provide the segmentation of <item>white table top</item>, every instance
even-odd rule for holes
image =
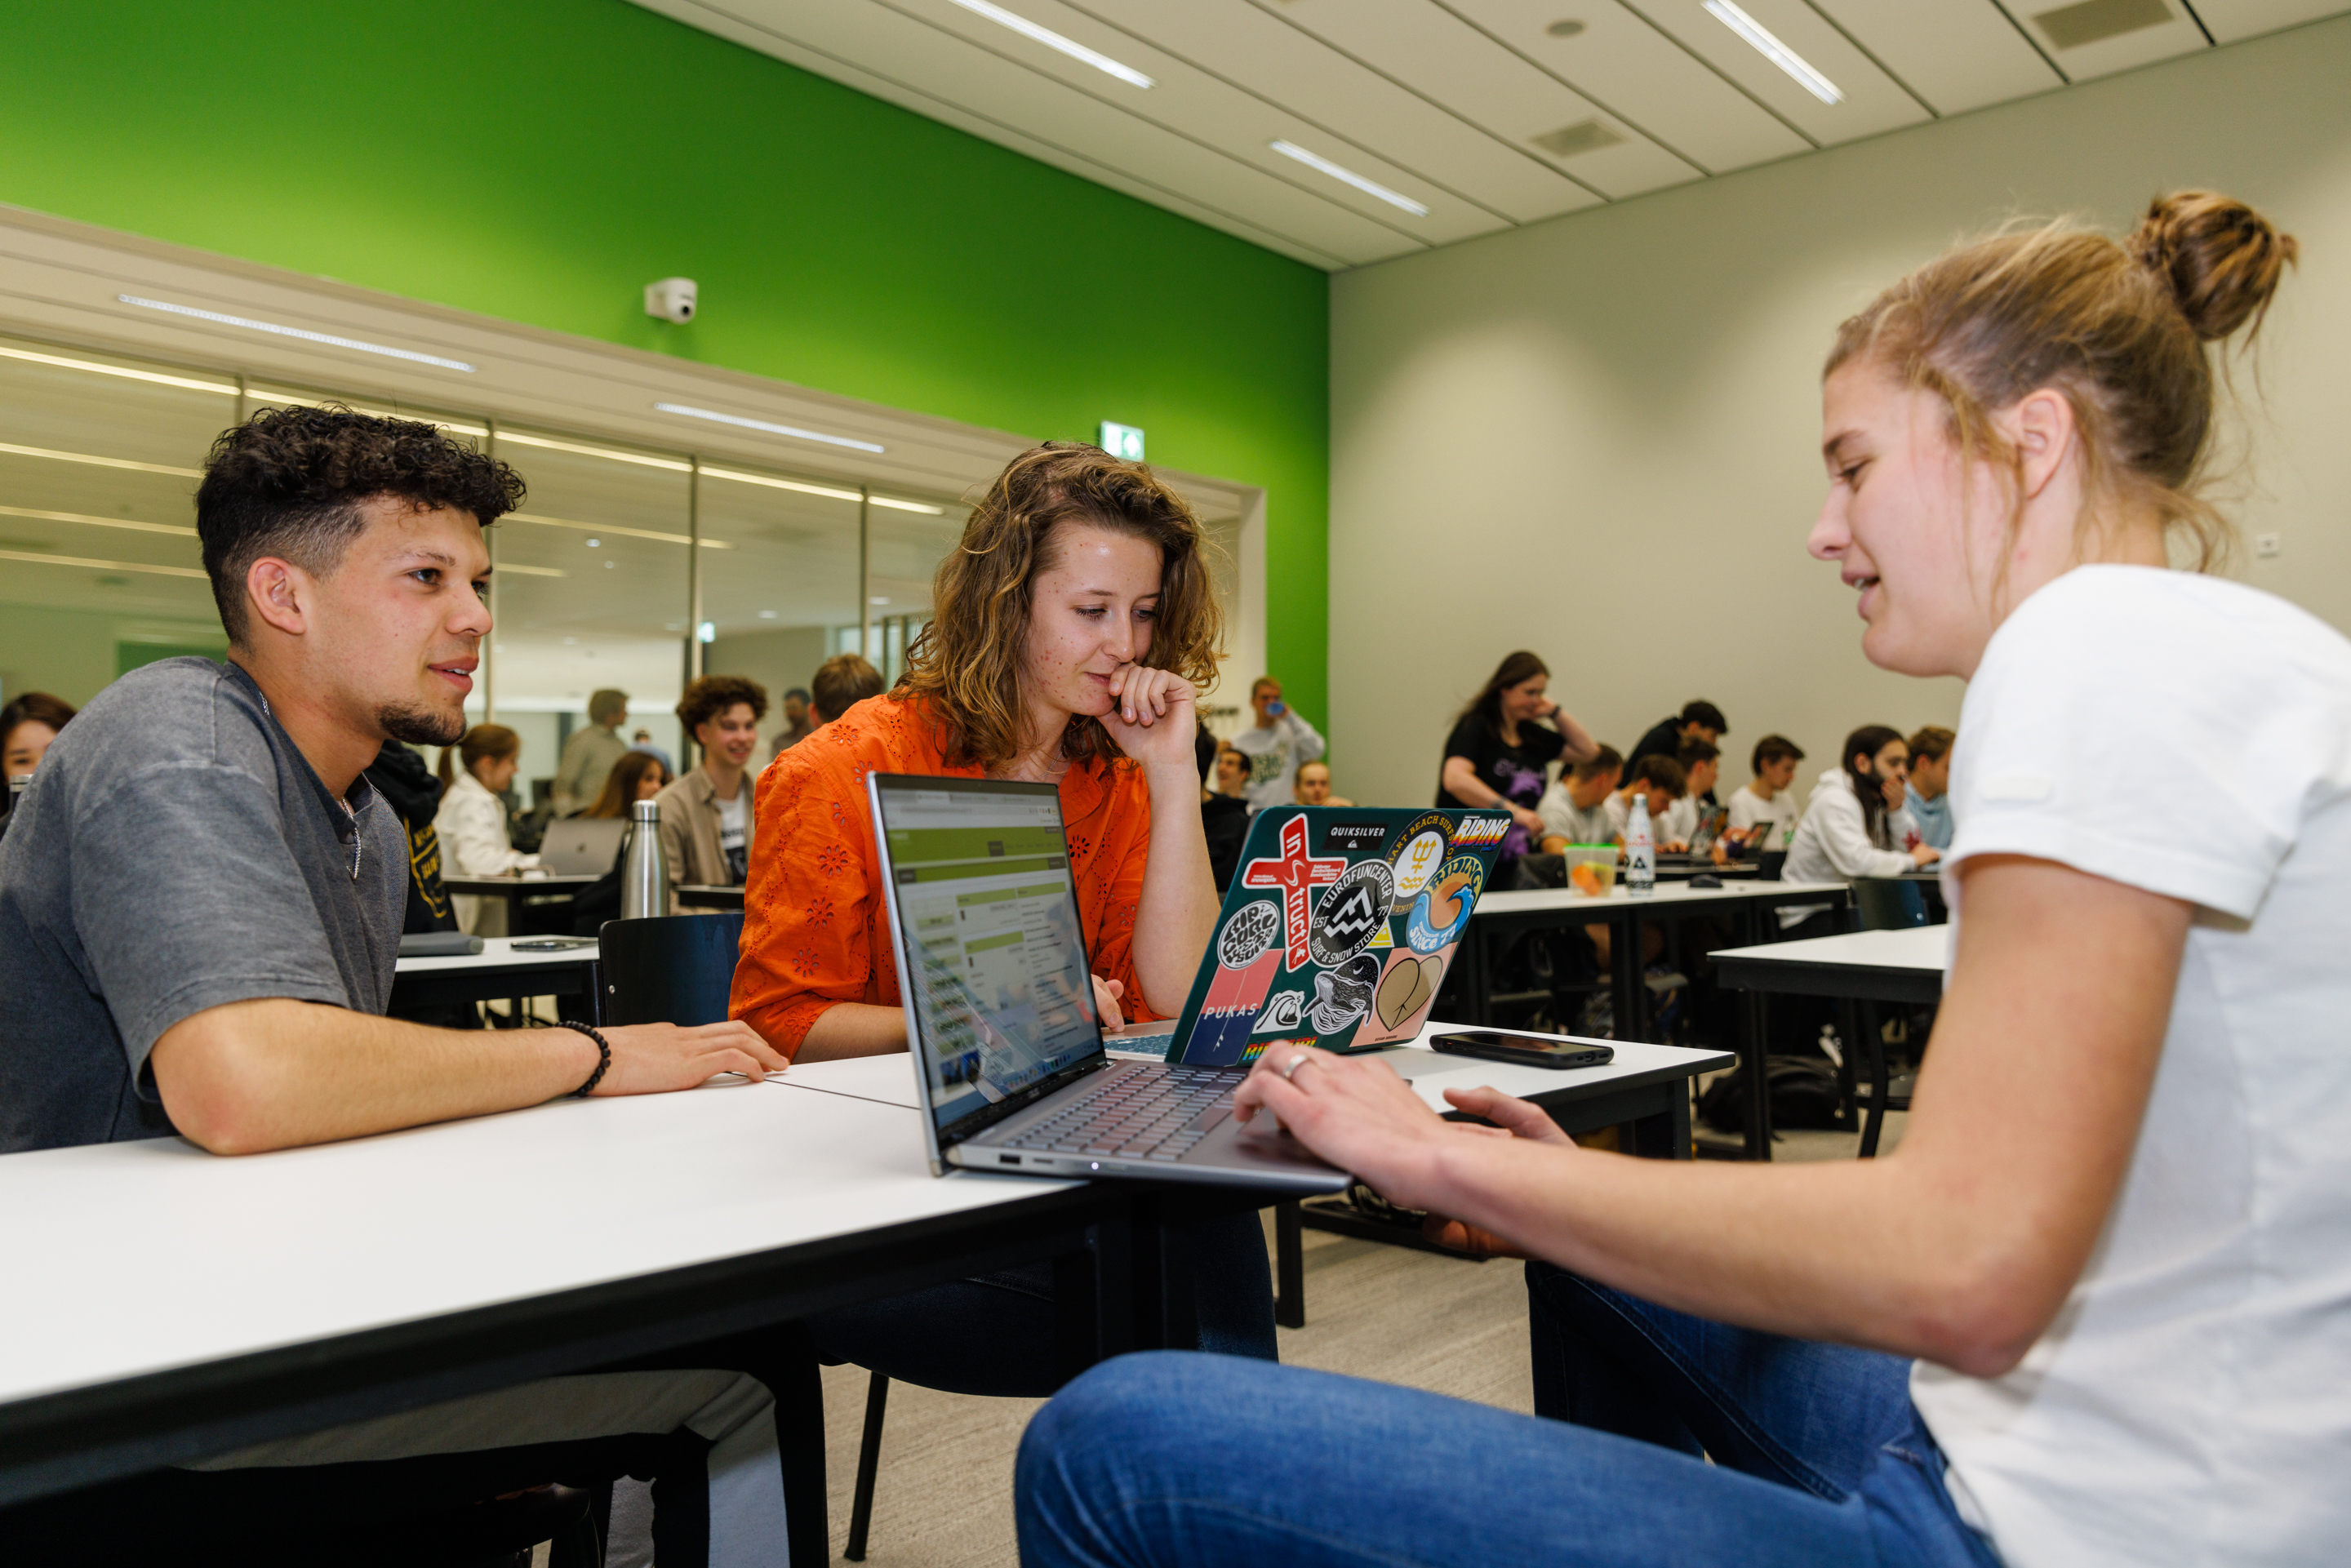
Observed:
[[[1718,950],[1714,960],[1735,959],[1766,963],[1814,964],[1897,971],[1945,971],[1951,933],[1949,925],[1929,925],[1899,929],[1863,931],[1794,941]]]
[[[474,969],[566,966],[597,962],[601,952],[595,939],[587,939],[583,946],[547,951],[515,951],[512,945],[517,940],[538,940],[543,938],[485,937],[484,951],[477,955],[398,958],[395,974],[402,976]]]
[[[1486,1085],[1523,1099],[1672,1068],[1700,1071],[1731,1060],[1727,1052],[1627,1041],[1614,1043],[1615,1060],[1602,1067],[1551,1070],[1438,1053],[1416,1044],[1395,1047],[1374,1053],[1409,1081],[1424,1102],[1441,1112],[1453,1110],[1442,1091]],[[914,1109],[920,1103],[911,1056],[897,1054],[800,1065],[778,1082]],[[1474,1027],[1431,1022],[1418,1038]],[[1504,1030],[1497,1032],[1556,1042],[1558,1036]],[[1115,1051],[1117,1036],[1105,1037],[1105,1044]]]
[[[1595,911],[1636,905],[1644,907],[1717,902],[1771,902],[1793,904],[1831,895],[1842,899],[1849,891],[1845,883],[1794,883],[1741,879],[1717,888],[1697,888],[1685,882],[1659,882],[1651,894],[1636,897],[1620,883],[1606,895],[1595,896],[1567,888],[1487,893],[1477,901],[1472,916],[1539,913],[1567,909],[1588,908]]]
[[[789,1092],[724,1078],[689,1093],[555,1103],[513,1113],[283,1153],[223,1159],[175,1138],[0,1155],[0,1197],[16,1275],[0,1338],[0,1403],[1022,1199],[1073,1184],[976,1174],[930,1175],[917,1124],[906,1110],[836,1094]]]

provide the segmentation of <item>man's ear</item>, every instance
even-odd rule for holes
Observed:
[[[250,613],[282,633],[298,637],[307,633],[309,612],[313,608],[314,584],[308,574],[281,557],[262,557],[248,566],[245,583]]]

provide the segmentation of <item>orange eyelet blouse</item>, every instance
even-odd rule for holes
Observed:
[[[877,863],[865,779],[871,771],[968,778],[983,776],[980,768],[948,764],[942,726],[927,718],[925,703],[885,695],[867,700],[779,755],[758,778],[742,942],[728,1009],[787,1057],[794,1057],[817,1017],[841,1001],[902,1006],[885,903],[874,880]],[[1144,1003],[1131,953],[1150,833],[1150,795],[1142,769],[1130,760],[1099,758],[1069,769],[1058,787],[1092,972],[1124,984],[1122,1010],[1130,1019],[1157,1018]]]

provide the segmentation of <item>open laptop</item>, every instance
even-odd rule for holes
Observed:
[[[1160,1030],[1168,1061],[1113,1060],[1104,1048],[1055,789],[1046,785],[875,773],[867,780],[884,892],[933,1172],[955,1166],[1057,1176],[1122,1176],[1320,1192],[1340,1191],[1349,1179],[1271,1127],[1232,1121],[1230,1096],[1257,1056],[1277,1040],[1318,1044],[1312,1030],[1332,1023],[1335,1045],[1364,1047],[1414,1037],[1426,1015],[1509,820],[1467,813],[1277,808],[1257,821],[1183,1015]],[[1415,978],[1382,986],[1408,954]]]
[[[542,865],[553,873],[562,875],[602,875],[614,868],[622,839],[631,825],[627,820],[573,817],[553,821],[548,824],[538,851]]]

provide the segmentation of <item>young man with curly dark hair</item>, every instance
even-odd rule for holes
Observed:
[[[758,741],[757,725],[768,709],[767,689],[756,682],[736,675],[704,675],[691,683],[674,709],[684,728],[703,752],[702,761],[661,792],[661,841],[674,884],[742,885],[746,880],[754,825],[747,772]]]
[[[203,557],[231,645],[225,665],[195,656],[165,660],[127,674],[92,701],[48,749],[0,858],[0,1153],[173,1135],[224,1155],[287,1148],[532,1105],[572,1093],[626,1094],[690,1088],[724,1071],[760,1077],[786,1062],[746,1025],[533,1030],[493,1036],[386,1019],[409,873],[403,828],[362,776],[387,740],[444,745],[459,737],[488,616],[484,527],[519,504],[525,487],[514,471],[423,423],[300,406],[263,413],[217,439],[195,499]],[[603,1445],[609,1474],[628,1468],[624,1447],[697,1434],[711,1481],[710,1549],[774,1556],[783,1505],[768,1389],[737,1371],[562,1377],[204,1460],[205,1469],[407,1460],[451,1476],[450,1448],[482,1456],[484,1478],[527,1444]]]

